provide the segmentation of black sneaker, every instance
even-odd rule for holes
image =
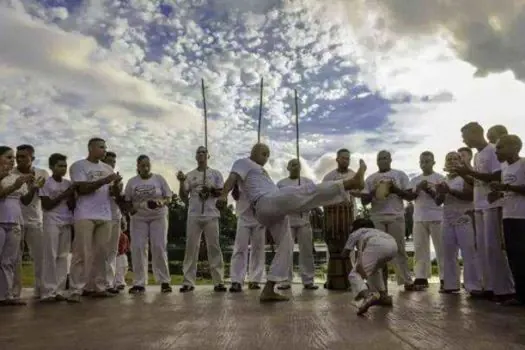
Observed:
[[[404,286],[404,290],[407,291],[422,291],[426,288],[423,285],[419,284],[412,283],[410,284],[405,284]]]
[[[184,293],[191,292],[195,289],[194,286],[187,285],[183,285],[179,290],[180,293]]]
[[[121,291],[116,288],[108,288],[106,291],[109,293],[114,294],[116,294],[114,295],[121,293],[119,292]]]
[[[234,282],[231,285],[230,289],[229,287],[229,292],[233,293],[237,293],[242,292],[242,287],[240,283]]]
[[[484,292],[479,290],[474,290],[470,292],[469,293],[469,298],[474,299],[484,299],[485,297]]]
[[[228,289],[224,286],[225,285],[221,283],[219,284],[214,287],[214,291],[217,292],[226,292],[227,290]]]
[[[124,285],[119,285],[115,288],[119,290],[124,290],[126,286]]]
[[[304,285],[304,289],[309,290],[317,290],[319,287],[313,283],[309,283],[311,284],[306,284]]]
[[[284,284],[280,285],[276,288],[279,290],[287,290],[291,289],[291,285],[289,284]]]
[[[144,286],[132,286],[128,291],[129,294],[142,294],[146,291]]]
[[[460,291],[460,289],[441,289],[440,288],[439,293],[444,294],[458,294]]]
[[[417,278],[419,279],[415,279],[413,283],[414,285],[419,286],[425,289],[429,287],[429,284],[427,279],[421,279]]]
[[[172,287],[168,284],[170,283],[162,283],[161,286],[161,293],[172,293]]]

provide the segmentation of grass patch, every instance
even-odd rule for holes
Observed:
[[[32,263],[27,261],[23,263],[22,270],[22,281],[23,287],[31,288],[34,283],[34,271]],[[198,285],[211,285],[212,281],[210,277],[209,269],[206,262],[199,262],[196,283]],[[315,274],[316,279],[324,279],[326,276],[327,268],[327,264],[319,264],[321,265],[316,265]],[[181,285],[183,281],[182,273],[171,274],[171,281],[172,285]],[[438,276],[438,268],[435,260],[432,264],[432,276]],[[408,256],[408,264],[410,271],[413,271],[414,260],[413,256]],[[126,283],[131,286],[133,275],[131,271],[126,274]],[[156,285],[153,274],[149,272],[148,281],[148,285]],[[225,278],[229,278],[230,263],[225,263],[224,271],[225,273]],[[181,265],[181,262],[170,262],[170,266],[173,270],[178,271],[178,269],[173,267],[173,265]],[[389,273],[394,275],[394,270],[391,264],[389,264]],[[297,274],[299,273],[299,269],[296,265],[293,270]]]
[[[28,262],[24,262],[22,269],[22,281],[23,287],[28,288],[32,288],[34,284],[34,271],[32,263]],[[181,285],[183,281],[183,275],[171,275],[171,285]],[[197,285],[211,285],[212,283],[211,279],[197,277],[196,282]],[[127,274],[125,279],[127,284],[131,285],[133,281],[133,275],[130,270]],[[148,273],[148,285],[157,285],[157,284],[152,273]]]

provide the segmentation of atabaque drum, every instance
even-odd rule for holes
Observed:
[[[351,225],[354,219],[354,209],[352,203],[342,203],[336,205],[324,207],[324,235],[329,254],[327,270],[327,280],[325,284],[325,289],[336,290],[347,290],[351,287],[348,279],[348,275],[352,268],[350,259],[342,257],[342,253],[350,232]]]

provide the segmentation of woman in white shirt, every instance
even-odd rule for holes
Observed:
[[[171,279],[168,263],[167,252],[168,212],[167,205],[171,202],[172,191],[164,178],[160,175],[151,173],[151,164],[148,156],[142,155],[137,158],[137,175],[128,181],[125,190],[125,200],[132,205],[130,225],[132,265],[134,277],[133,286],[129,289],[129,294],[137,294],[145,292],[145,286],[147,282],[148,262],[148,244],[149,244],[152,256],[152,268],[156,281],[161,283],[161,292],[166,293],[173,292],[170,285]]]
[[[27,185],[33,183],[34,177],[32,174],[22,175],[16,175],[11,172],[14,167],[14,151],[10,147],[4,146],[0,146],[0,306],[17,305],[25,305],[25,302],[14,297],[12,293],[14,274],[16,262],[20,247],[22,214],[21,209],[21,202],[28,204],[32,199],[24,197],[28,192]]]
[[[468,214],[473,208],[473,188],[463,178],[450,170],[461,163],[461,155],[456,152],[449,152],[446,157],[445,171],[449,173],[445,181],[436,185],[437,196],[436,203],[443,206],[442,247],[443,252],[444,282],[442,293],[457,293],[460,289],[460,283],[458,259],[458,250],[461,250],[463,261],[463,275],[465,289],[473,296],[482,296],[482,284],[476,248],[475,232],[472,217]]]

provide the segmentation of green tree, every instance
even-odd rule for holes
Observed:
[[[169,212],[168,241],[170,244],[183,245],[186,239],[186,229],[187,211],[186,206],[177,194],[174,194],[171,202],[169,206]]]
[[[171,202],[169,206],[169,217],[168,240],[169,244],[174,244],[178,246],[184,246],[186,239],[186,231],[187,209],[186,204],[182,201],[178,195],[174,194]],[[220,242],[222,249],[234,243],[235,237],[237,221],[233,206],[230,205],[221,210],[220,223]],[[205,241],[204,237],[201,241],[200,256],[201,260],[206,258],[206,250]]]

